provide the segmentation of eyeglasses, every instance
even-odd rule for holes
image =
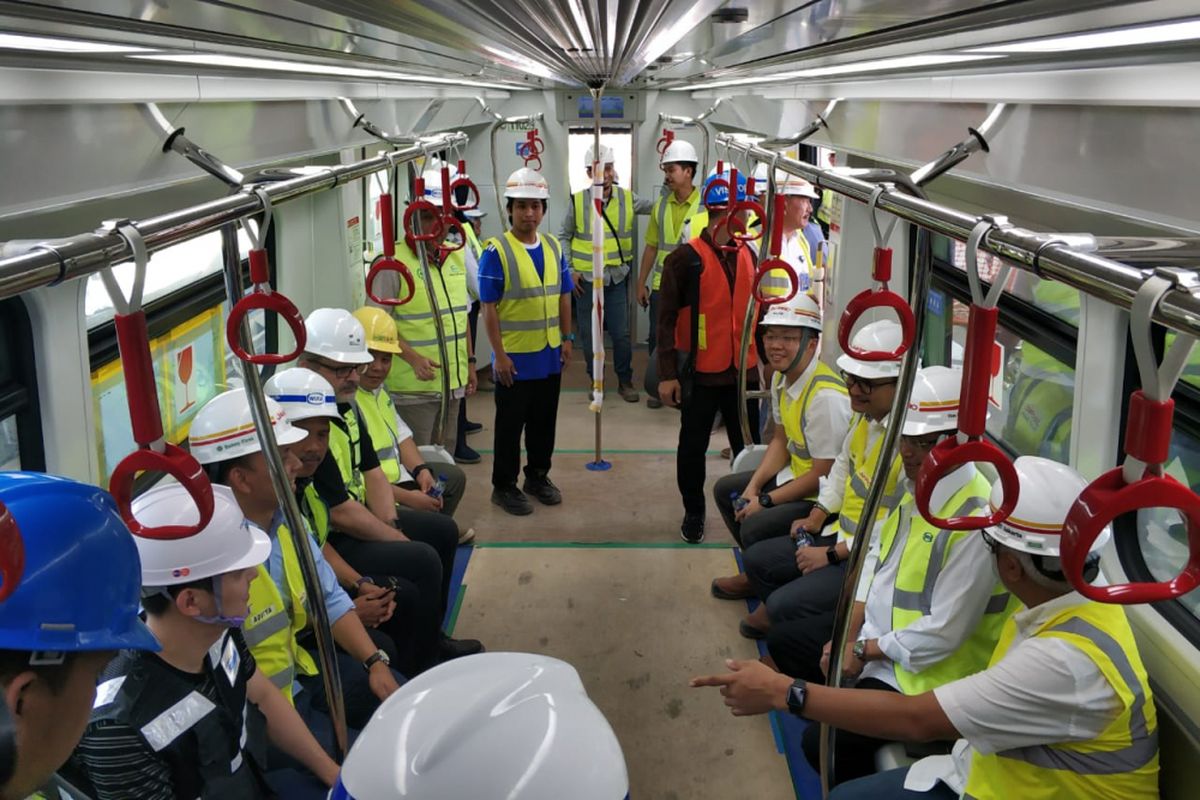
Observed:
[[[843,370],[839,373],[847,388],[857,385],[863,393],[869,395],[875,388],[897,383],[897,379],[868,380],[851,374]]]
[[[901,441],[910,448],[928,451],[933,449],[943,437],[943,433],[938,433],[921,437],[917,437],[901,435]]]
[[[763,335],[763,341],[768,344],[779,343],[794,345],[799,345],[803,340],[803,336],[794,336],[768,333]]]
[[[336,365],[326,361],[314,359],[314,363],[340,380],[344,380],[353,372],[363,375],[371,364],[344,365]]]

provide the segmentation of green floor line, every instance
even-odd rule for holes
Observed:
[[[602,451],[602,455],[648,454],[655,455],[667,455],[676,453],[678,449],[606,449]],[[570,449],[555,449],[554,455],[581,454],[585,455],[594,454],[594,448],[582,448]],[[487,448],[475,448],[479,454],[494,454],[494,450]],[[705,451],[707,456],[720,456],[720,450]]]
[[[462,607],[467,589],[467,585],[464,581],[460,585],[458,594],[447,626],[445,632],[447,636],[452,636]]]
[[[691,544],[681,542],[568,542],[514,541],[516,542],[480,542],[473,545],[477,549],[730,549],[730,544],[709,543]]]

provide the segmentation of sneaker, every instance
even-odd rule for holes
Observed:
[[[657,397],[652,396],[648,396],[647,399],[646,404],[648,408],[655,409],[661,408],[663,405],[662,401]]]
[[[456,639],[443,635],[438,646],[439,661],[443,662],[462,657],[484,652],[485,648],[480,641],[472,639]]]
[[[705,518],[703,514],[685,514],[681,527],[680,535],[684,542],[691,544],[698,544],[703,541],[705,534],[704,530]]]
[[[457,445],[453,456],[456,463],[473,464],[477,464],[481,462],[481,455],[475,450],[461,441]]]
[[[460,531],[458,537],[458,545],[466,545],[472,543],[475,539],[476,534],[474,527],[470,527]]]
[[[548,477],[532,478],[527,477],[522,488],[525,493],[531,495],[544,505],[556,505],[562,502],[561,493]]]
[[[522,516],[531,514],[533,510],[532,505],[522,492],[518,490],[516,486],[510,486],[502,489],[494,488],[491,497],[491,502],[499,506],[506,512],[513,515]]]
[[[619,384],[618,392],[625,401],[631,403],[637,403],[641,397],[638,392],[631,383]]]
[[[465,434],[472,434],[483,430],[483,424],[475,422],[467,421],[463,427]]]

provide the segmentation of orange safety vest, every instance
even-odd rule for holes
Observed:
[[[748,247],[740,247],[737,252],[735,280],[732,293],[722,264],[715,250],[698,236],[688,243],[700,257],[701,269],[699,279],[699,318],[697,328],[699,343],[694,364],[695,371],[703,373],[719,373],[737,365],[740,354],[741,333],[747,306],[751,301],[751,289],[755,273],[754,261]],[[688,305],[679,310],[676,325],[676,350],[692,351],[691,315],[694,310]],[[752,369],[757,366],[757,352],[752,343],[749,353],[748,368]]]

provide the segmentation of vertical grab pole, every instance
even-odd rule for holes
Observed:
[[[497,214],[500,219],[503,233],[509,229],[507,215],[504,210],[505,206],[502,197],[501,182],[498,163],[497,144],[497,135],[505,121],[498,117],[490,129],[490,148],[492,168],[493,186],[496,199]]]
[[[332,633],[315,561],[306,541],[308,535],[274,435],[259,372],[254,364],[243,361],[243,379],[258,437],[294,550],[298,555],[307,595],[315,600],[308,605],[318,650],[318,660],[334,732],[334,758],[341,764],[348,749],[348,739],[343,698]],[[243,295],[240,255],[235,225],[224,225],[222,229],[224,280],[227,295],[231,308]],[[252,352],[252,337],[248,315],[241,320],[239,334],[243,351]]]
[[[601,150],[601,114],[600,105],[603,94],[603,85],[589,89],[592,97],[594,129],[591,199],[592,227],[592,309],[591,318],[588,322],[591,326],[592,353],[586,356],[592,358],[593,370],[593,398],[590,408],[595,413],[595,458],[588,468],[594,471],[604,470],[611,466],[602,458],[602,414],[605,372],[604,347],[604,270],[605,266],[604,243],[606,226],[603,219],[603,188],[605,164]],[[579,319],[580,329],[585,322]]]
[[[737,386],[738,392],[738,420],[742,434],[744,446],[749,447],[754,441],[751,434],[747,404],[747,361],[757,314],[757,292],[752,292],[748,302],[741,332],[740,351]],[[775,214],[774,202],[777,190],[775,175],[775,167],[780,155],[776,154],[769,164],[767,190],[764,209],[765,213],[761,223],[764,234],[759,247],[759,263],[764,259],[764,251],[769,248],[770,233],[773,229]]]

